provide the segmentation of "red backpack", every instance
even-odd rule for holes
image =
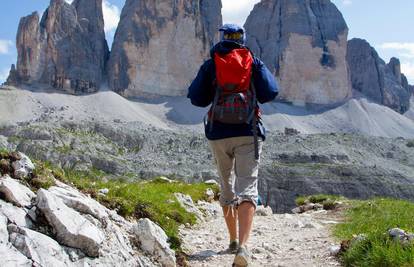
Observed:
[[[255,154],[255,159],[259,159],[257,124],[260,113],[257,103],[256,92],[252,78],[253,57],[251,52],[246,48],[233,49],[229,54],[223,54],[215,53],[214,58],[216,73],[216,79],[215,83],[216,89],[214,100],[208,115],[210,122],[210,131],[212,131],[214,121],[231,124],[252,124],[252,129],[254,138]]]
[[[216,90],[214,100],[209,112],[210,128],[214,121],[231,124],[251,123],[253,119],[258,113],[256,94],[252,81],[252,76],[253,56],[247,48],[233,49],[229,54],[223,54],[215,53],[214,58],[216,73],[216,79],[215,83]]]

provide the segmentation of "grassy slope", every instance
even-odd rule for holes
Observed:
[[[127,218],[149,218],[161,226],[166,233],[173,249],[180,249],[180,241],[178,237],[178,229],[181,224],[194,224],[196,221],[194,214],[189,213],[184,210],[177,201],[174,195],[177,192],[190,195],[195,203],[199,200],[205,200],[206,196],[205,192],[209,188],[213,189],[217,195],[218,187],[202,183],[194,184],[188,184],[179,182],[169,183],[157,178],[151,181],[137,182],[130,182],[128,177],[119,177],[115,179],[106,179],[105,173],[95,170],[84,172],[60,169],[46,162],[35,161],[36,168],[32,176],[24,182],[34,190],[41,188],[48,188],[54,185],[55,178],[73,186],[77,188],[81,191],[90,195],[108,208],[115,209],[121,215]],[[4,174],[9,172],[13,154],[4,150],[0,150],[0,167],[2,167],[1,163],[7,162],[5,169],[0,171]],[[109,194],[99,194],[99,189],[109,188]]]
[[[340,254],[341,259],[344,266],[373,267],[410,267],[414,266],[414,243],[404,246],[388,237],[387,230],[398,227],[410,233],[414,233],[414,203],[407,201],[391,199],[377,198],[365,201],[359,200],[348,200],[342,197],[322,194],[310,196],[301,196],[296,199],[297,206],[302,205],[306,202],[317,203],[324,203],[337,200],[346,202],[346,209],[344,213],[345,218],[344,222],[337,225],[334,229],[334,236],[340,240],[351,240],[356,236],[363,234],[367,237],[359,242],[351,243],[350,248]]]
[[[386,233],[388,229],[397,227],[412,233],[414,232],[414,203],[406,201],[389,199],[375,199],[367,201],[352,201],[352,208],[346,212],[346,222],[338,225],[333,232],[338,238],[347,240],[352,239],[353,235],[365,234],[368,237],[363,241],[357,243],[348,250],[342,255],[342,259],[345,266],[372,266],[395,267],[402,266],[406,267],[410,266],[414,266],[414,243],[407,246],[403,246],[389,238]]]

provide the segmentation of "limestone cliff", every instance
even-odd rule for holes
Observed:
[[[353,89],[361,93],[376,102],[389,107],[401,113],[405,113],[409,108],[412,91],[412,86],[409,85],[406,77],[402,74],[399,60],[393,57],[388,64],[381,59],[373,47],[366,41],[362,39],[353,39],[348,42],[348,49],[347,60],[349,67]]]
[[[62,0],[51,0],[50,4],[39,23],[39,16],[36,12],[20,20],[16,41],[18,54],[17,65],[18,81],[30,84],[37,83],[48,84],[55,88],[72,93],[86,93],[98,90],[104,75],[105,65],[109,52],[105,38],[102,8],[102,0],[75,0],[71,5]]]
[[[162,0],[158,1],[146,0],[127,0],[122,12],[120,22],[115,36],[108,68],[109,86],[116,92],[128,97],[140,96],[163,95],[171,96],[184,95],[189,84],[196,74],[200,66],[207,56],[210,48],[218,38],[217,31],[222,24],[221,11],[221,0],[193,0],[189,1],[179,0]]]
[[[306,103],[319,104],[331,104],[344,101],[351,96],[351,90],[346,61],[347,38],[348,30],[346,23],[342,15],[333,3],[329,0],[263,0],[255,5],[246,22],[245,27],[247,31],[247,44],[265,63],[278,78],[282,89],[280,96],[282,100],[302,104]]]

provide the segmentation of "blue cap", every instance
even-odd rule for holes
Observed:
[[[224,24],[219,30],[219,31],[223,31],[225,33],[235,33],[239,32],[243,34],[244,34],[244,29],[238,25],[236,24]]]
[[[224,24],[219,30],[221,33],[221,40],[224,41],[233,41],[238,43],[244,45],[244,44],[246,40],[245,34],[243,28],[236,24]],[[224,35],[227,34],[232,34],[234,33],[238,33],[242,34],[242,38],[235,40],[224,39]]]

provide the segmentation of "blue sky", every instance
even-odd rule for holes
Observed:
[[[349,34],[349,38],[359,37],[368,40],[372,46],[376,48],[382,58],[387,61],[393,56],[399,57],[402,64],[402,69],[407,75],[411,83],[414,84],[414,36],[413,32],[414,24],[414,0],[332,0],[337,6],[343,14],[350,29]],[[15,46],[15,38],[20,17],[27,15],[35,11],[42,13],[49,4],[49,0],[2,0],[0,3],[1,16],[0,17],[0,41],[0,83],[6,79],[11,64],[15,63],[17,56]],[[260,0],[223,0],[223,18],[225,22],[232,22],[243,24],[254,5]],[[104,11],[106,32],[108,41],[111,42],[114,34],[121,10],[125,0],[104,0]]]

